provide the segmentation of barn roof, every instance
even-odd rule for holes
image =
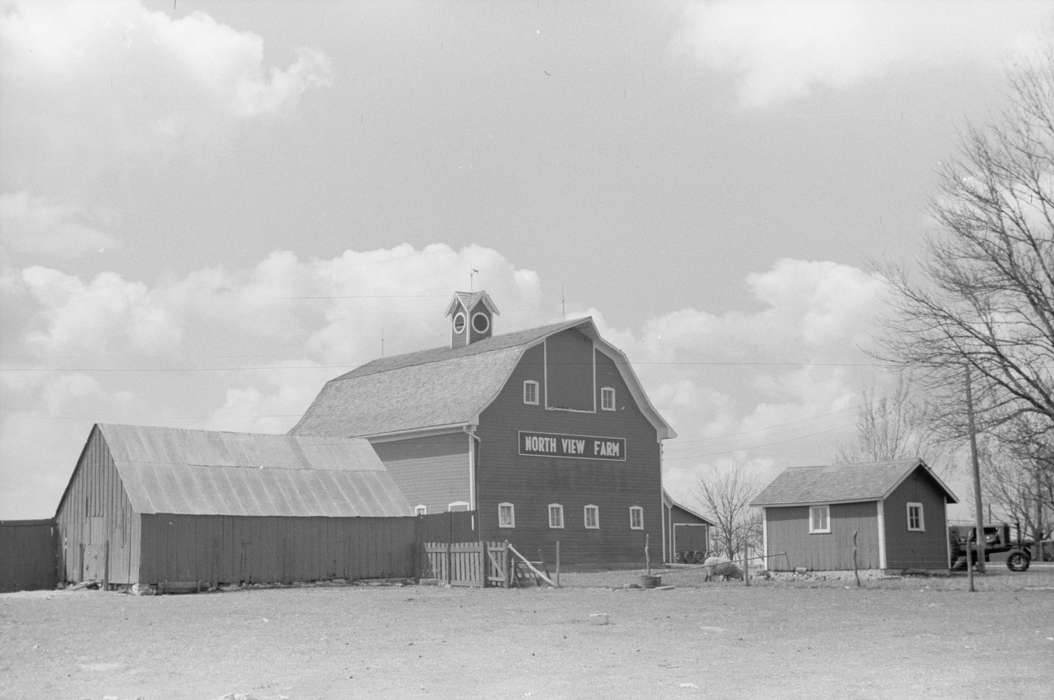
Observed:
[[[132,506],[136,512],[206,515],[360,517],[406,516],[411,512],[409,504],[368,442],[364,440],[302,437],[106,424],[95,426],[105,441]]]
[[[374,360],[328,382],[290,433],[298,435],[371,436],[420,430],[454,428],[478,424],[478,416],[497,396],[526,351],[553,335],[574,328],[591,339],[599,351],[612,358],[641,409],[663,438],[675,437],[675,433],[651,404],[624,354],[601,338],[591,318],[587,317],[491,337],[460,347],[442,347]]]
[[[957,499],[953,493],[922,459],[800,467],[792,467],[782,471],[750,504],[754,506],[781,506],[857,502],[883,500],[912,473],[917,469],[923,469],[945,494],[948,502],[957,503]]]

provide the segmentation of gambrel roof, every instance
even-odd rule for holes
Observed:
[[[403,517],[411,512],[409,504],[370,445],[366,440],[301,437],[109,424],[97,424],[88,440],[97,435],[104,441],[133,509],[137,512],[200,515],[331,517]]]
[[[923,460],[917,458],[905,460],[787,468],[751,502],[751,506],[788,506],[875,501],[884,500],[910,475],[917,469],[923,469],[944,494],[948,502],[958,503],[956,496],[928,466]]]
[[[375,360],[328,382],[290,433],[298,435],[351,436],[376,436],[423,430],[455,429],[478,424],[480,413],[495,400],[526,351],[544,342],[546,338],[574,328],[593,341],[597,350],[613,360],[642,413],[655,427],[661,440],[676,434],[651,404],[624,354],[601,338],[591,318],[586,317],[488,338],[460,347],[443,347]]]

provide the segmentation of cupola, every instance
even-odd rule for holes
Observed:
[[[445,314],[451,317],[451,347],[458,348],[491,337],[493,326],[493,317],[500,313],[488,294],[483,290],[475,292],[456,292]]]

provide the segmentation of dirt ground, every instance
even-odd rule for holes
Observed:
[[[257,589],[194,595],[144,597],[88,590],[0,594],[0,698],[188,698],[513,697],[985,697],[1054,698],[1054,568],[1047,564],[1020,575],[997,569],[978,581],[978,593],[967,594],[965,578],[871,578],[861,590],[837,576],[786,577],[777,581],[705,583],[697,566],[659,572],[674,589],[644,590],[621,587],[638,581],[638,572],[564,575],[562,589],[463,589],[434,586],[357,585]]]

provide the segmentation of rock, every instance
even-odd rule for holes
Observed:
[[[590,624],[599,625],[605,625],[609,624],[609,618],[608,613],[590,613],[589,618]]]

